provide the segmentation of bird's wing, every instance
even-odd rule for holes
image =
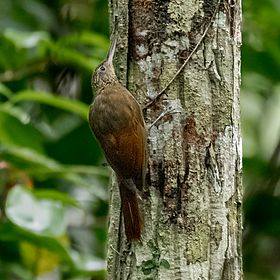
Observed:
[[[146,132],[144,127],[138,123],[134,123],[129,127],[116,133],[112,134],[107,134],[107,138],[103,140],[103,148],[107,159],[109,163],[116,172],[118,176],[122,179],[131,178],[135,183],[137,188],[141,190],[144,182],[145,171],[146,165]]]

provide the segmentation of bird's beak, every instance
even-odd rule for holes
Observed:
[[[107,60],[108,64],[113,65],[113,59],[116,47],[117,40],[117,36],[114,34],[112,34],[110,41],[111,41],[110,44],[110,48],[107,56]]]

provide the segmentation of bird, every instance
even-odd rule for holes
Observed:
[[[115,73],[113,61],[117,40],[117,36],[111,36],[111,42],[108,54],[106,58],[95,70],[92,77],[92,86],[95,90],[96,95],[89,109],[89,122],[91,130],[100,144],[107,161],[116,174],[118,183],[121,201],[121,206],[126,236],[129,241],[136,240],[141,240],[144,224],[142,211],[139,206],[139,201],[145,182],[147,163],[147,132],[144,119],[140,105],[134,97],[119,81]]]

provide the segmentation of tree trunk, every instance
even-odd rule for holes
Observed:
[[[118,75],[123,84],[134,94],[143,107],[149,98],[154,98],[170,81],[194,48],[199,45],[187,64],[161,97],[144,111],[147,127],[166,109],[168,113],[160,119],[150,128],[148,137],[149,153],[148,171],[145,190],[142,196],[141,206],[144,212],[145,226],[142,242],[128,243],[124,234],[117,186],[113,182],[110,205],[110,219],[108,249],[108,279],[143,279],[147,280],[182,279],[242,279],[241,236],[242,232],[241,203],[242,199],[241,176],[241,152],[239,98],[240,76],[240,27],[241,5],[240,0],[207,0],[201,1],[171,0],[167,1],[149,0],[111,0],[110,7],[112,22],[117,15],[118,50],[115,62]]]

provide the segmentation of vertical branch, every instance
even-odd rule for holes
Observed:
[[[109,279],[209,279],[236,280],[242,279],[241,244],[241,199],[242,195],[241,182],[241,151],[239,98],[240,76],[240,30],[241,4],[239,0],[231,1],[200,1],[170,0],[165,2],[153,0],[139,0],[121,1],[113,0],[114,13],[118,14],[121,33],[116,65],[120,79],[144,106],[147,97],[154,98],[166,85],[165,94],[159,97],[145,112],[147,124],[152,123],[167,108],[171,108],[172,114],[167,114],[156,122],[149,131],[149,163],[146,187],[142,196],[142,205],[145,216],[145,225],[142,243],[128,243],[119,230],[116,238],[116,226],[120,227],[119,210],[117,187],[112,191],[111,220],[116,222],[110,223],[109,244],[115,239],[113,250],[109,245],[108,270]],[[183,64],[189,56],[188,63]],[[178,72],[178,78],[173,78]],[[109,269],[114,266],[114,270]]]

